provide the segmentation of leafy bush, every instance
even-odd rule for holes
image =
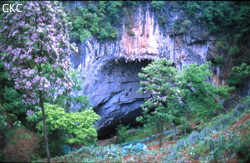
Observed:
[[[228,84],[235,85],[239,85],[244,84],[244,80],[245,82],[248,77],[249,79],[250,73],[250,67],[247,63],[243,63],[239,66],[236,66],[232,68],[232,71],[230,75],[228,80],[227,81]]]
[[[154,126],[145,125],[136,129],[129,129],[129,126],[127,126],[119,125],[117,128],[117,143],[130,142],[131,142],[142,139],[148,137],[152,136],[154,134],[159,132],[154,130],[156,130]]]
[[[205,80],[212,75],[209,69],[211,63],[208,62],[199,66],[196,64],[191,64],[187,67],[184,67],[184,71],[182,75],[180,77],[181,84],[182,89],[184,89],[186,93],[185,98],[186,96],[186,104],[193,114],[195,118],[196,117],[202,121],[205,121],[215,116],[218,111],[224,107],[219,102],[219,101],[229,96],[228,92],[233,89],[235,88],[231,88],[227,86],[215,86]]]
[[[48,135],[52,134],[52,132],[57,130],[65,132],[66,142],[70,144],[77,143],[82,143],[87,145],[94,142],[97,135],[96,129],[94,128],[93,123],[100,118],[94,111],[90,109],[79,112],[68,113],[64,111],[64,109],[55,105],[47,104],[46,102],[45,107],[45,111],[47,118],[47,127]],[[37,111],[36,114],[38,118],[37,129],[41,131],[42,131],[43,125],[41,119],[41,111]]]
[[[237,146],[235,151],[237,152],[237,156],[238,156],[240,162],[249,162],[250,158],[250,133],[247,134],[247,135],[242,138],[240,144]]]
[[[224,61],[222,56],[215,56],[214,61],[216,64],[223,64],[224,62]]]
[[[190,25],[191,23],[191,21],[189,20],[184,20],[182,24],[183,25]]]
[[[117,130],[117,141],[115,142],[120,143],[125,142],[127,138],[131,136],[131,133],[128,133],[127,131],[129,128],[129,126],[118,125]]]
[[[181,34],[185,33],[190,29],[192,22],[190,20],[186,19],[179,18],[181,19],[178,19],[173,23],[172,28],[175,32],[177,32]]]
[[[232,56],[239,53],[240,52],[239,48],[235,45],[236,46],[231,47],[228,53],[229,56]]]

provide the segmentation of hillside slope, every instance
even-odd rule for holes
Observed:
[[[121,162],[150,162],[154,161],[161,162],[204,162],[211,161],[234,162],[248,162],[250,158],[250,99],[249,97],[243,100],[231,110],[224,114],[219,115],[206,124],[200,129],[195,130],[190,134],[181,139],[177,140],[175,142],[166,140],[161,148],[158,145],[157,139],[150,141],[150,143],[135,143],[136,141],[128,143],[124,146],[113,144],[102,146],[92,147],[86,147],[84,146],[77,151],[68,154],[63,156],[53,158],[52,161],[57,162],[112,162],[116,161]]]

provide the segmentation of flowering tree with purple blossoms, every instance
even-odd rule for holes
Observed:
[[[156,128],[157,132],[162,133],[164,130],[164,126],[168,124],[172,124],[174,128],[176,122],[180,121],[180,113],[184,111],[183,106],[182,97],[184,92],[179,89],[177,85],[175,85],[178,73],[177,69],[171,66],[173,63],[165,58],[161,58],[163,59],[156,60],[143,69],[142,67],[142,72],[137,75],[144,80],[140,81],[140,86],[139,93],[143,94],[150,93],[151,97],[145,101],[145,102],[142,106],[143,112],[143,116],[137,117],[137,121],[144,123],[147,125],[153,126]],[[160,146],[162,141],[162,137],[160,140]]]
[[[152,62],[146,68],[142,68],[142,72],[137,75],[141,78],[139,93],[145,94],[146,93],[150,93],[151,97],[146,100],[142,107],[143,111],[143,115],[137,118],[137,120],[146,124],[155,126],[159,133],[164,130],[164,125],[171,123],[174,129],[178,127],[186,132],[186,129],[190,128],[187,119],[191,116],[195,119],[202,122],[210,119],[220,112],[223,108],[222,101],[226,99],[229,95],[229,91],[233,90],[233,88],[226,86],[216,86],[206,80],[211,76],[211,72],[209,69],[212,63],[208,62],[201,65],[193,64],[183,67],[183,72],[172,66],[172,62],[165,58],[161,58]]]
[[[39,105],[42,111],[43,123],[43,128],[45,143],[47,158],[48,162],[50,162],[50,155],[48,142],[48,138],[46,132],[46,119],[44,111],[44,102],[47,97],[51,96],[52,88],[55,90],[61,90],[70,91],[73,83],[69,75],[67,75],[71,70],[70,64],[67,56],[73,51],[70,50],[75,48],[69,42],[68,27],[68,23],[66,19],[66,15],[57,2],[44,1],[40,2],[26,2],[22,5],[23,7],[22,12],[8,12],[2,21],[5,25],[1,31],[1,36],[4,41],[0,46],[0,50],[5,53],[2,58],[10,80],[13,79],[15,83],[15,89],[19,90],[23,92],[23,103],[28,104]]]

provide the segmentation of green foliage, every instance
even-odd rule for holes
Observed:
[[[189,17],[194,19],[195,21],[208,25],[209,30],[213,34],[220,34],[224,35],[226,33],[230,33],[230,36],[232,33],[236,34],[240,34],[242,38],[243,37],[245,36],[241,34],[245,34],[249,35],[250,30],[249,29],[249,14],[248,14],[250,10],[249,2],[217,1],[209,1],[205,2],[197,1],[189,1],[185,2],[181,1],[182,2],[178,2],[183,10],[186,12]]]
[[[142,67],[142,72],[137,75],[144,80],[140,82],[140,86],[139,93],[151,93],[152,96],[142,105],[143,111],[143,116],[137,118],[137,120],[144,123],[153,125],[159,132],[165,131],[164,130],[163,126],[167,124],[178,123],[180,113],[184,111],[181,100],[184,93],[178,89],[179,88],[172,84],[176,81],[177,73],[177,69],[171,66],[172,62],[168,60],[164,58],[162,59],[156,60],[143,69]],[[161,119],[161,121],[158,120]]]
[[[211,162],[215,161],[224,162],[230,162],[233,154],[237,154],[238,161],[247,161],[249,158],[249,143],[250,139],[249,134],[249,121],[242,121],[243,117],[248,117],[249,113],[249,98],[247,98],[242,102],[241,102],[232,110],[225,114],[222,114],[218,117],[216,117],[204,125],[208,126],[199,132],[195,131],[186,138],[184,138],[177,143],[171,150],[172,152],[165,156],[165,162],[174,162],[183,160],[193,162]],[[187,155],[183,155],[184,150]]]
[[[228,84],[235,85],[240,85],[244,83],[244,81],[250,77],[250,67],[247,63],[243,63],[239,66],[236,66],[232,68],[232,73],[230,75],[228,80],[227,81]]]
[[[215,86],[212,84],[208,82],[206,82],[206,79],[211,76],[211,72],[209,70],[211,63],[207,62],[206,64],[203,64],[199,66],[196,64],[191,64],[187,67],[184,67],[184,72],[180,76],[179,80],[180,80],[182,89],[184,89],[186,93],[185,97],[187,106],[190,108],[194,115],[202,121],[205,121],[214,116],[218,113],[219,110],[223,108],[221,104],[218,102],[223,98],[227,98],[228,96],[228,92],[233,89],[227,86]]]
[[[26,124],[25,117],[25,113],[28,107],[32,107],[30,106],[26,106],[22,104],[22,97],[19,92],[17,92],[14,88],[14,86],[13,81],[7,79],[7,77],[2,60],[0,60],[0,114],[0,139],[6,143],[0,146],[0,148],[7,150],[8,148],[9,152],[7,151],[1,152],[0,157],[0,162],[11,160],[19,161],[22,159],[28,159],[30,158],[25,151],[19,151],[19,150],[15,148],[18,146],[14,146],[10,144],[10,137],[9,133],[13,132],[15,131],[15,127],[21,126],[21,124]],[[31,141],[30,145],[25,146],[28,148],[32,146],[32,142]],[[20,154],[23,154],[23,157],[21,158]],[[0,53],[0,57],[4,53]],[[19,157],[19,160],[15,158]],[[15,151],[13,153],[13,150],[17,150]],[[28,154],[30,154],[29,151]]]
[[[216,64],[222,66],[224,64],[224,60],[223,56],[219,55],[215,55],[217,56],[213,56],[210,60],[213,64]]]
[[[102,40],[116,39],[118,35],[117,27],[122,24],[121,18],[124,17],[129,20],[124,20],[130,24],[132,24],[130,18],[133,13],[140,2],[132,1],[101,1],[97,3],[95,2],[87,2],[85,7],[78,7],[77,12],[70,13],[72,22],[72,36],[77,40],[81,42],[92,36],[96,37],[97,39]],[[122,13],[121,11],[122,8]]]
[[[240,160],[246,162],[249,157],[249,135],[248,131],[249,126],[249,122],[244,123],[239,126],[234,125],[245,113],[249,113],[249,99],[241,103],[240,102],[241,109],[237,107],[232,111],[225,115],[221,115],[219,122],[216,116],[213,125],[205,128],[199,132],[196,131],[187,137],[180,140],[175,144],[173,146],[169,145],[166,147],[159,150],[147,150],[145,145],[141,143],[137,143],[120,145],[94,146],[90,146],[88,147],[84,146],[80,149],[63,156],[53,158],[52,162],[86,162],[126,162],[130,161],[133,162],[137,162],[140,160],[151,162],[157,159],[166,162],[176,162],[180,161],[197,162],[197,161],[204,162],[218,161],[223,162],[231,161],[233,153],[238,155]],[[245,107],[241,107],[243,103]],[[120,127],[124,129],[127,127]],[[153,143],[149,143],[148,145]]]
[[[129,128],[129,126],[118,125],[117,130],[117,141],[115,142],[119,143],[126,142],[126,139],[131,136],[131,133],[128,133],[127,131]]]
[[[187,32],[190,28],[192,23],[190,20],[186,19],[185,20],[181,19],[178,19],[173,23],[172,28],[174,31],[182,34]]]
[[[158,16],[160,26],[161,25],[165,25],[167,22],[165,16]]]
[[[159,131],[155,131],[155,127],[153,126],[149,126],[145,125],[136,129],[129,129],[129,126],[127,126],[119,125],[117,128],[117,139],[116,143],[120,143],[129,142],[142,139],[153,135],[154,133]]]
[[[120,14],[119,10],[122,4],[122,2],[118,1],[110,2],[100,1],[99,3],[89,2],[85,8],[83,7],[78,7],[76,15],[72,13],[71,15],[72,21],[72,36],[75,36],[77,40],[80,40],[81,42],[85,41],[88,37],[94,36],[98,39],[115,39],[117,36],[118,32],[115,26],[119,21],[120,16],[118,15]]]
[[[212,1],[206,2],[202,2],[196,1],[198,2],[178,2],[181,4],[181,8],[185,11],[187,12],[188,16],[194,18],[196,21],[206,23],[208,26],[211,32],[218,32],[223,29],[221,28],[217,27],[219,26],[226,26],[232,21],[230,17],[230,15],[234,14],[234,11],[232,7],[230,5],[232,4],[229,2],[216,2]]]
[[[240,53],[240,49],[235,45],[232,47],[231,47],[228,53],[229,56],[234,56],[232,55],[239,54]]]
[[[76,143],[80,143],[87,144],[92,143],[95,139],[97,135],[97,133],[93,125],[100,117],[92,110],[85,110],[80,112],[68,113],[64,111],[64,109],[55,105],[47,104],[46,102],[45,107],[45,111],[47,119],[47,127],[48,135],[52,134],[53,131],[59,130],[64,131],[65,135],[67,138],[66,142],[70,144]],[[41,111],[37,111],[39,112],[36,112],[38,118],[37,129],[42,131],[43,126],[42,123],[41,119],[42,115]]]
[[[163,1],[152,1],[151,4],[153,9],[157,11],[161,11],[165,6],[165,2]]]
[[[189,20],[184,20],[182,24],[183,25],[190,25],[191,23],[191,21]]]
[[[22,104],[21,98],[20,94],[19,94],[12,88],[5,86],[2,90],[1,88],[3,94],[3,98],[0,102],[0,112],[1,114],[0,119],[2,123],[0,125],[0,131],[3,131],[7,125],[7,124],[12,125],[16,125],[16,121],[17,123],[21,119],[24,123],[24,119],[21,117],[20,116],[24,114],[25,114],[27,107]]]
[[[184,67],[184,71],[182,72],[171,66],[172,62],[164,58],[162,59],[156,60],[143,69],[142,67],[142,73],[138,73],[139,77],[143,79],[140,83],[140,87],[139,92],[144,94],[149,92],[152,96],[142,105],[143,109],[143,116],[137,118],[138,121],[148,124],[153,125],[160,131],[164,130],[163,126],[167,124],[174,124],[174,126],[181,124],[185,126],[186,122],[185,115],[184,113],[190,112],[193,116],[201,121],[205,121],[214,116],[223,108],[219,101],[223,98],[228,97],[228,92],[233,89],[226,86],[214,86],[213,84],[206,82],[207,78],[211,76],[211,72],[209,71],[210,63],[203,64],[199,66],[196,64],[191,64],[187,67]]]
[[[164,25],[168,22],[166,22],[166,18],[163,13],[165,12],[166,8],[165,4],[167,3],[163,1],[152,1],[151,4],[152,8],[155,13],[157,18],[158,18],[158,21],[160,25]]]
[[[217,64],[223,64],[224,62],[223,57],[221,56],[217,56],[214,58],[214,62]]]
[[[4,111],[4,107],[0,104],[0,114],[1,112],[0,119],[0,125],[1,123],[0,127],[0,131],[1,131],[7,127],[7,116],[3,114],[5,110]]]
[[[113,27],[112,26],[109,22],[105,24],[104,28],[100,29],[100,33],[99,31],[97,38],[100,39],[111,38],[115,39],[118,34],[117,29]]]

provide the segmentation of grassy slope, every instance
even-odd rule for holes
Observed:
[[[145,145],[140,143],[127,145],[122,147],[115,145],[110,145],[94,147],[83,147],[77,151],[72,152],[67,155],[56,157],[51,160],[54,162],[102,162],[106,161],[111,162],[131,162],[146,161],[151,162],[155,161],[172,162],[192,162],[196,161],[200,162],[211,161],[224,161],[228,162],[235,161],[241,161],[246,162],[250,160],[250,98],[247,100],[243,101],[230,111],[225,114],[216,117],[206,124],[206,125],[201,131],[194,131],[186,137],[175,142],[165,141],[160,149],[158,146],[158,141],[156,139]]]

